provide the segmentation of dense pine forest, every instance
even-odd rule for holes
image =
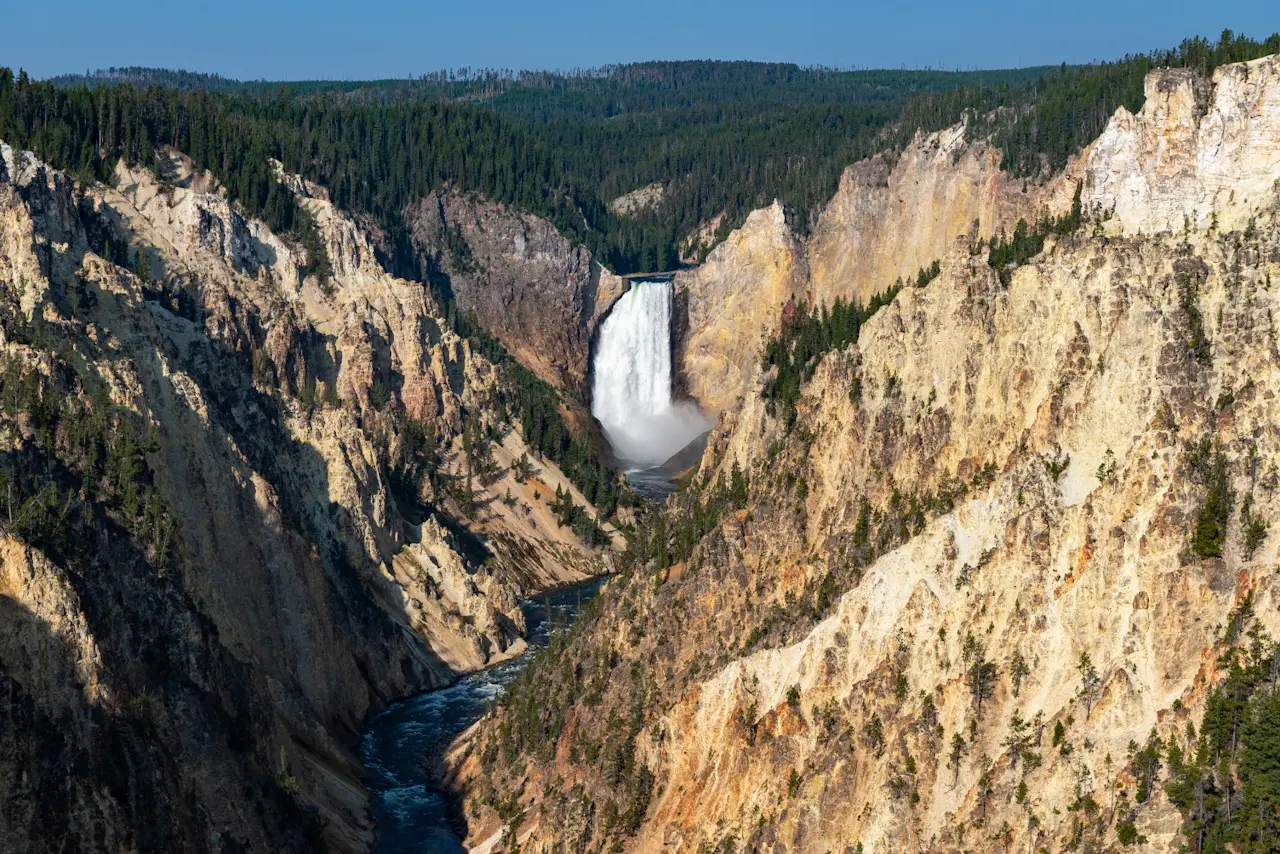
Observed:
[[[288,194],[279,190],[266,164],[268,157],[328,187],[339,206],[372,214],[393,237],[402,236],[401,210],[437,186],[451,184],[550,218],[568,236],[589,246],[607,266],[621,273],[675,268],[682,244],[698,228],[723,213],[721,236],[753,209],[781,198],[794,224],[803,232],[835,189],[844,166],[877,150],[903,146],[917,131],[945,127],[968,115],[971,135],[991,136],[1005,154],[1007,168],[1027,178],[1057,168],[1099,132],[1117,107],[1140,108],[1146,71],[1160,65],[1212,68],[1280,51],[1280,34],[1259,42],[1226,30],[1216,42],[1190,38],[1176,48],[1088,65],[984,72],[848,71],[748,62],[655,62],[565,73],[460,70],[401,81],[242,83],[211,75],[129,68],[41,83],[0,70],[0,139],[34,150],[50,163],[88,177],[106,178],[117,157],[149,164],[158,144],[173,145],[219,177],[246,210],[285,232],[302,228]],[[657,181],[667,188],[660,205],[633,217],[610,212],[609,200]]]
[[[839,72],[755,63],[689,62],[627,66],[594,73],[512,75],[493,72],[435,75],[410,82],[245,84],[181,72],[115,69],[90,78],[65,78],[52,84],[19,83],[17,132],[0,120],[0,135],[20,141],[63,168],[101,175],[111,165],[98,156],[102,150],[144,163],[160,141],[175,146],[218,175],[247,210],[283,230],[295,228],[293,211],[262,162],[270,155],[329,188],[337,204],[372,213],[391,234],[399,234],[401,209],[446,182],[551,218],[566,235],[585,243],[615,272],[653,271],[677,266],[679,240],[723,211],[733,226],[752,209],[782,197],[803,220],[829,197],[844,166],[876,149],[875,139],[914,96],[957,88],[1018,85],[1050,69],[997,72]],[[608,211],[608,200],[655,181],[668,185],[663,206],[635,219]]]

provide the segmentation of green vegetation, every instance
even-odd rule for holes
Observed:
[[[957,781],[964,756],[968,750],[968,746],[962,735],[959,732],[953,733],[948,754],[948,766],[953,770],[953,784]]]
[[[574,713],[573,706],[580,699],[589,705],[598,705],[611,671],[618,664],[616,653],[603,651],[585,661],[578,661],[574,643],[602,614],[599,596],[586,605],[568,630],[554,632],[550,644],[538,652],[532,665],[517,677],[501,701],[503,710],[495,738],[489,739],[480,761],[490,769],[499,758],[509,765],[519,759],[549,761],[555,754],[557,742]],[[656,779],[635,748],[640,734],[647,695],[642,687],[622,713],[609,711],[602,739],[591,739],[579,728],[574,746],[575,756],[592,764],[610,790],[599,807],[601,831],[606,838],[632,834],[640,827],[654,794]],[[508,806],[489,783],[484,787],[485,801],[502,815],[512,813]],[[568,690],[571,683],[578,690]]]
[[[1191,450],[1189,464],[1191,469],[1201,480],[1205,488],[1204,501],[1196,515],[1192,539],[1192,549],[1199,558],[1205,559],[1222,555],[1235,496],[1230,483],[1230,475],[1226,459],[1220,448],[1211,450],[1211,444],[1207,438]]]
[[[212,74],[137,66],[101,68],[91,73],[61,75],[48,79],[50,84],[63,88],[72,88],[125,85],[144,86],[163,86],[168,88],[214,92],[249,92],[257,85],[271,85],[246,83]]]
[[[59,75],[47,81],[62,88],[131,85],[203,90],[216,93],[299,97],[340,96],[361,104],[389,104],[422,99],[484,102],[510,115],[531,118],[550,115],[559,120],[605,118],[699,104],[739,105],[744,99],[794,105],[893,100],[902,89],[927,92],[953,88],[960,81],[969,85],[1003,83],[1014,85],[1052,71],[1052,66],[977,72],[868,70],[846,71],[818,66],[740,61],[691,60],[687,61],[655,61],[564,71],[520,70],[485,68],[445,69],[403,79],[354,80],[242,81],[211,74],[136,66],[99,69],[91,73]]]
[[[211,169],[245,211],[284,233],[304,233],[293,196],[276,182],[268,158],[279,158],[290,168],[325,184],[340,207],[368,212],[395,234],[402,234],[400,210],[447,181],[509,201],[567,224],[576,219],[562,178],[519,130],[490,111],[425,101],[385,110],[210,94],[206,92],[125,86],[93,89],[60,89],[0,70],[0,139],[32,149],[56,167],[105,180],[118,158],[152,167],[157,143],[169,144],[191,156],[198,167]]]
[[[1003,284],[1009,286],[1013,270],[1026,263],[1042,251],[1046,239],[1050,234],[1063,236],[1074,232],[1082,224],[1081,186],[1077,185],[1071,212],[1055,219],[1044,213],[1033,226],[1029,226],[1023,218],[1018,221],[1012,235],[1006,236],[1003,232],[991,238],[988,262],[998,273]]]
[[[0,526],[53,556],[89,564],[98,549],[90,533],[110,519],[143,544],[148,558],[162,571],[173,562],[176,532],[172,515],[155,488],[144,454],[156,450],[158,439],[153,430],[141,430],[137,417],[114,406],[100,382],[79,374],[54,352],[54,345],[41,326],[6,318],[3,331],[8,340],[24,343],[48,354],[54,368],[46,374],[13,354],[0,362],[0,424],[22,438],[16,449],[0,456]]]
[[[1145,744],[1140,749],[1136,741],[1129,744],[1132,765],[1137,785],[1135,796],[1135,802],[1144,803],[1149,799],[1160,770],[1163,745],[1154,727]]]
[[[1124,820],[1117,823],[1117,839],[1123,845],[1127,846],[1135,844],[1141,844],[1147,841],[1146,837],[1138,833],[1132,820]]]
[[[873,713],[865,725],[863,732],[863,737],[867,745],[874,753],[878,757],[882,755],[885,745],[885,736],[883,723],[879,715]]]
[[[1280,697],[1275,678],[1280,666],[1280,648],[1255,628],[1242,637],[1241,628],[1251,616],[1251,600],[1246,599],[1231,619],[1227,639],[1233,644],[1218,664],[1227,671],[1225,680],[1208,697],[1198,737],[1189,725],[1185,739],[1169,738],[1166,756],[1169,775],[1164,789],[1169,799],[1184,815],[1183,833],[1189,849],[1196,854],[1233,851],[1248,854],[1274,851],[1280,848],[1280,724]]]
[[[1015,650],[1010,662],[1010,675],[1013,697],[1019,697],[1024,680],[1030,675],[1031,671],[1030,667],[1020,651]]]
[[[1101,683],[1100,677],[1095,666],[1087,652],[1082,652],[1076,666],[1081,679],[1080,696],[1086,701],[1086,714],[1091,713],[1092,706]]]
[[[608,544],[609,539],[590,516],[586,512],[584,508],[574,503],[571,492],[562,490],[558,485],[556,493],[556,499],[552,507],[558,522],[562,526],[571,528],[579,538],[590,545],[603,546]]]
[[[1211,347],[1206,334],[1203,316],[1199,308],[1198,295],[1199,276],[1186,270],[1179,270],[1177,277],[1180,309],[1187,327],[1188,349],[1194,360],[1202,364],[1209,364],[1212,360]]]
[[[604,464],[594,437],[585,437],[571,427],[563,414],[566,405],[558,391],[512,357],[499,342],[479,325],[474,316],[459,313],[449,294],[437,290],[436,297],[442,305],[454,331],[470,340],[473,349],[494,364],[501,374],[492,401],[501,418],[519,426],[523,440],[537,454],[551,459],[604,517],[610,516],[619,505],[632,502],[635,498],[621,483],[619,472]],[[527,476],[529,470],[522,465],[520,473]],[[578,518],[574,513],[569,523]]]
[[[797,228],[807,230],[850,162],[908,143],[918,129],[937,130],[969,114],[968,135],[993,138],[1013,173],[1030,177],[1057,168],[1098,134],[1117,107],[1140,108],[1146,71],[1163,64],[1210,71],[1219,64],[1280,52],[1280,35],[1257,42],[1227,31],[1215,42],[1191,38],[1177,48],[1091,65],[984,72],[842,71],[777,64],[717,62],[656,62],[569,73],[481,71],[447,72],[404,81],[242,83],[180,72],[128,68],[41,84],[0,70],[0,139],[34,150],[59,168],[103,178],[119,156],[149,166],[157,144],[173,145],[216,174],[245,209],[286,233],[297,230],[296,207],[269,174],[267,157],[327,186],[340,207],[371,213],[403,250],[402,209],[446,183],[548,217],[570,238],[586,243],[616,273],[675,267],[681,241],[720,213],[726,214],[724,233],[754,209],[780,198]],[[610,198],[659,181],[668,191],[659,209],[630,219],[607,210]]]
[[[1226,33],[1216,45],[1194,39],[1171,51],[1093,66],[968,74],[932,72],[847,72],[745,63],[654,63],[563,75],[485,72],[431,75],[418,80],[346,84],[242,84],[187,73],[118,69],[94,78],[40,84],[0,68],[0,137],[86,179],[107,179],[117,159],[153,167],[158,144],[172,145],[215,174],[245,211],[297,240],[307,253],[309,269],[325,281],[330,267],[312,221],[273,177],[268,158],[327,186],[339,207],[371,214],[389,232],[399,265],[409,266],[402,209],[435,188],[452,184],[548,217],[568,236],[586,243],[617,272],[674,266],[681,237],[722,211],[733,224],[753,208],[780,197],[801,230],[834,190],[842,169],[856,158],[905,143],[917,130],[946,127],[967,111],[1005,124],[971,121],[970,133],[993,133],[1016,170],[1027,171],[1044,156],[1052,167],[1093,135],[1116,105],[1139,106],[1142,75],[1156,63],[1208,69],[1275,50],[1277,38],[1258,43]],[[505,402],[531,447],[555,460],[587,497],[608,514],[620,495],[616,475],[601,465],[594,448],[567,426],[558,394],[512,361],[472,320],[449,311],[456,327],[503,369]],[[891,298],[896,286],[867,305],[793,310],[765,360],[778,368],[767,394],[791,425],[800,388],[824,352],[851,344],[865,318]],[[1041,221],[992,240],[991,262],[1002,274],[1041,250],[1046,234],[1068,232],[1080,221],[1078,208],[1058,222]],[[668,184],[661,209],[632,220],[608,212],[607,199],[656,180]],[[128,248],[106,245],[102,251],[113,260],[129,265]],[[919,286],[938,274],[936,263],[914,278]],[[133,264],[149,275],[145,255]]]
[[[748,483],[738,470],[739,479],[726,484],[722,475],[713,483],[700,483],[681,492],[677,501],[679,508],[678,512],[671,513],[657,507],[641,521],[639,528],[644,534],[633,541],[625,557],[626,566],[641,566],[652,560],[659,571],[690,559],[698,543],[719,524],[727,512],[741,509],[747,505]]]
[[[1101,133],[1114,111],[1122,106],[1135,113],[1144,101],[1144,77],[1149,71],[1161,67],[1189,68],[1206,75],[1219,65],[1280,53],[1280,33],[1259,42],[1225,29],[1215,43],[1200,37],[1184,40],[1177,48],[1127,56],[1114,62],[1062,67],[1055,72],[1032,80],[1021,86],[958,90],[934,97],[953,102],[974,117],[969,128],[970,137],[989,137],[1003,153],[1003,167],[1018,176],[1036,176],[1044,169],[1056,170]]]
[[[784,307],[781,326],[778,335],[767,343],[763,358],[763,368],[777,367],[777,371],[767,384],[764,395],[774,415],[780,410],[788,431],[795,423],[801,387],[811,378],[822,356],[829,352],[842,349],[856,342],[862,325],[878,310],[891,302],[904,285],[900,281],[891,288],[875,296],[866,307],[850,305],[838,298],[831,307],[811,308],[804,302],[790,302]],[[931,267],[916,276],[917,283],[926,283]]]
[[[201,113],[211,104],[234,135],[260,134],[272,153],[292,169],[329,185],[338,204],[369,211],[394,233],[403,206],[446,182],[549,217],[571,238],[587,243],[607,265],[620,273],[674,268],[680,239],[723,211],[735,226],[753,209],[782,198],[803,228],[832,193],[845,166],[882,148],[881,137],[911,99],[960,87],[1017,86],[1052,70],[1048,67],[982,72],[900,71],[843,71],[764,63],[691,61],[646,63],[567,73],[484,70],[435,73],[414,80],[263,82],[244,83],[184,72],[130,68],[59,78],[53,84],[64,91],[129,90],[164,99],[166,105],[142,114],[171,114],[173,99],[157,92],[168,86]],[[659,211],[635,218],[613,216],[604,205],[608,200],[656,181],[666,185],[667,197]],[[187,152],[221,176],[222,162]],[[149,127],[150,140],[167,139],[162,128]],[[960,113],[953,111],[940,125],[953,123]]]
[[[1036,746],[1036,739],[1033,729],[1033,722],[1024,718],[1015,709],[1011,716],[1009,724],[1009,734],[1005,737],[1004,745],[1010,757],[1011,767],[1015,767],[1021,759],[1025,772],[1037,768],[1042,760],[1039,754],[1032,748]]]
[[[974,705],[974,720],[981,720],[982,702],[994,695],[998,673],[997,665],[985,658],[985,646],[970,633],[966,637],[962,646],[962,657],[964,664],[964,678]]]
[[[1244,550],[1246,559],[1252,559],[1257,549],[1265,541],[1269,526],[1265,519],[1253,513],[1253,496],[1250,494],[1245,496],[1241,509],[1241,526],[1244,533]]]

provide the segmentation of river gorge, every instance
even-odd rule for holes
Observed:
[[[520,604],[527,624],[529,649],[519,657],[467,676],[449,687],[420,694],[397,703],[366,721],[360,756],[369,776],[366,784],[371,793],[377,832],[376,854],[461,854],[465,850],[450,820],[446,795],[435,786],[432,768],[454,738],[484,716],[509,685],[529,664],[536,651],[547,645],[555,633],[568,629],[582,608],[605,584],[608,578],[599,578],[530,598]]]

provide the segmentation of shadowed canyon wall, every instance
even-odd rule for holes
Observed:
[[[0,785],[12,795],[0,810],[0,847],[10,850],[102,849],[133,851],[367,849],[373,837],[353,748],[363,716],[390,701],[523,651],[520,595],[597,571],[601,557],[555,523],[547,495],[560,487],[587,504],[548,460],[518,483],[508,466],[526,450],[516,431],[495,448],[496,474],[476,486],[476,510],[464,514],[446,487],[461,476],[464,414],[486,421],[496,370],[451,331],[423,285],[389,276],[375,258],[379,236],[333,209],[320,190],[283,175],[315,218],[333,270],[323,282],[310,271],[306,252],[237,213],[208,177],[171,152],[167,180],[121,166],[111,186],[81,186],[27,154],[0,144],[0,298],[4,303],[4,384],[10,395],[0,427],[7,501],[0,594],[8,625],[0,650],[8,723],[0,750]]]

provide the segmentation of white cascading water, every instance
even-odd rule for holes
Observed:
[[[672,401],[671,321],[673,298],[672,283],[668,280],[637,280],[614,306],[598,331],[592,391],[592,413],[599,421],[617,457],[641,469],[661,465],[711,426],[704,414],[693,403]]]

